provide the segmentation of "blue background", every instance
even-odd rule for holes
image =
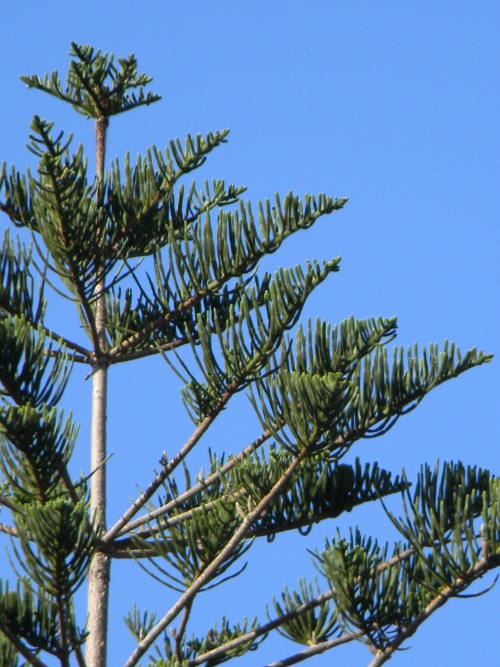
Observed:
[[[24,2],[20,0],[2,6],[0,158],[22,170],[34,160],[24,148],[33,112],[56,121],[56,128],[74,132],[93,162],[93,125],[50,97],[26,90],[18,75],[67,70],[69,41],[88,43],[119,56],[135,52],[141,70],[153,76],[152,90],[164,96],[160,103],[114,119],[109,130],[108,159],[141,152],[154,142],[161,148],[172,138],[230,127],[229,143],[210,156],[200,175],[248,186],[247,198],[254,202],[275,192],[319,193],[350,197],[347,207],[287,243],[282,252],[262,264],[265,269],[343,256],[341,271],[313,294],[303,315],[338,322],[346,317],[398,316],[401,345],[453,339],[463,350],[473,346],[498,354],[499,152],[500,5],[494,1],[345,2],[320,0],[259,2],[193,1]],[[436,390],[383,439],[359,442],[351,454],[414,478],[421,463],[458,459],[500,472],[497,432],[499,370],[496,361]],[[113,369],[110,388],[110,523],[120,516],[130,498],[147,485],[164,448],[171,454],[187,439],[191,427],[179,403],[179,383],[159,359]],[[294,589],[299,577],[315,575],[306,548],[323,547],[324,537],[355,524],[383,540],[395,537],[381,509],[374,505],[317,527],[307,538],[288,536],[252,547],[244,576],[204,596],[194,618],[194,628],[204,632],[224,613],[234,622],[259,614],[286,585]],[[426,623],[394,661],[403,667],[499,662],[498,589],[485,597],[453,601]],[[134,602],[162,614],[173,597],[169,589],[154,586],[132,565],[119,562],[113,574],[110,666],[122,664],[134,645],[120,619]],[[206,463],[206,450],[237,452],[260,432],[242,399],[208,435],[193,461],[193,472]],[[77,369],[63,403],[82,422],[73,473],[87,467],[89,386],[83,369]],[[310,665],[366,665],[372,658],[360,644],[343,647],[313,659]],[[291,655],[302,648],[271,637],[259,652],[239,660],[239,665],[261,665]],[[56,300],[50,311],[51,323],[83,342],[70,304]]]

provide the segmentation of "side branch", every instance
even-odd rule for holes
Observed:
[[[141,330],[136,332],[109,351],[108,356],[115,363],[121,361],[121,355],[139,344],[156,331],[166,326],[177,319],[183,317],[184,313],[192,310],[196,305],[210,294],[210,290],[205,289],[178,305],[176,309],[169,311],[159,318],[146,324]],[[124,355],[124,361],[135,358],[141,358],[167,350],[188,342],[188,337],[182,337],[177,341],[173,341],[162,346],[156,345],[151,349],[142,350],[131,354]]]
[[[265,431],[257,439],[238,454],[232,458],[218,470],[207,477],[202,479],[196,484],[185,491],[168,503],[137,519],[128,523],[121,529],[117,535],[119,537],[129,533],[133,530],[169,512],[183,502],[215,483],[219,481],[222,476],[229,471],[238,463],[243,459],[255,451],[272,436],[271,431]],[[148,530],[142,537],[149,535],[152,531]],[[188,514],[191,515],[191,512],[186,512],[184,516]]]
[[[279,480],[270,491],[245,518],[233,536],[219,554],[207,567],[179,599],[166,615],[161,619],[138,645],[123,667],[134,667],[158,637],[184,608],[189,605],[199,591],[216,575],[217,571],[227,560],[244,539],[252,525],[257,521],[277,495],[281,493],[283,489],[289,482],[296,468],[309,454],[308,448],[303,448],[290,464]]]
[[[6,628],[2,628],[1,631],[18,652],[25,659],[27,663],[36,667],[48,667],[45,663],[40,660],[33,652],[24,645],[16,635]]]
[[[190,667],[196,667],[202,663],[209,662],[220,659],[228,652],[267,634],[271,631],[281,626],[282,624],[294,619],[329,600],[332,599],[332,592],[327,592],[287,613],[280,617],[273,620],[258,628],[232,640],[223,645],[199,655],[189,662]],[[348,642],[357,639],[362,635],[362,630],[348,635],[344,635],[333,640],[336,645]],[[330,644],[330,642],[324,642],[320,645]],[[329,646],[322,649],[326,651]]]
[[[448,587],[441,591],[413,621],[403,630],[398,635],[386,649],[379,649],[368,667],[379,667],[389,660],[400,646],[417,631],[420,626],[425,621],[435,612],[453,597],[456,597],[472,583],[490,570],[498,567],[498,556],[494,555],[483,558],[472,567],[469,570],[463,577],[456,580]]]
[[[302,651],[287,658],[269,664],[265,667],[288,667],[289,665],[293,665],[312,657],[320,654],[330,649],[352,641],[361,638],[363,634],[362,631],[358,631],[358,632],[346,635],[310,646]]]
[[[102,543],[109,546],[111,543],[128,523],[131,518],[145,505],[161,485],[185,458],[188,454],[195,446],[226,405],[230,399],[238,390],[240,386],[240,380],[235,380],[226,391],[221,400],[211,413],[199,425],[177,454],[169,462],[164,465],[163,469],[150,484],[146,490],[139,496],[129,508],[115,524],[102,538]]]
[[[286,623],[319,606],[333,598],[333,592],[330,590],[305,603],[260,627],[230,641],[225,644],[198,656],[190,662],[190,667],[196,667],[202,663],[221,658],[229,651],[258,638],[264,635]],[[273,665],[285,665],[294,664],[311,656],[347,642],[361,638],[364,634],[363,630],[359,631],[319,644]],[[408,558],[414,554],[414,549],[410,548],[378,566],[377,571],[382,571]]]

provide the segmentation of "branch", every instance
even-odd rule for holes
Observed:
[[[220,480],[221,477],[247,456],[255,451],[267,440],[273,436],[278,426],[274,425],[273,428],[265,431],[252,443],[239,453],[232,458],[217,471],[205,478],[201,479],[198,483],[187,490],[168,503],[133,521],[122,524],[121,528],[115,531],[115,529],[119,522],[109,531],[103,539],[108,544],[113,537],[121,537],[142,525],[146,524],[155,519],[169,512],[183,502]],[[337,448],[344,448],[351,445],[354,441],[362,436],[357,430],[352,432],[345,438],[338,438],[337,444]],[[193,510],[189,511],[169,520],[170,525],[179,522],[179,517],[188,518]],[[149,530],[141,534],[141,537],[146,537],[153,532]],[[168,475],[169,473],[162,478],[162,482]],[[111,537],[108,537],[113,530]],[[155,487],[154,491],[159,487]]]
[[[251,526],[255,523],[275,497],[281,493],[283,488],[288,484],[296,468],[305,457],[309,455],[309,448],[303,448],[296,456],[278,481],[270,491],[246,517],[224,548],[177,601],[173,606],[137,646],[123,667],[134,667],[138,661],[151,646],[158,637],[181,611],[189,605],[201,588],[211,580],[216,575],[217,571],[227,560],[245,538]]]
[[[146,337],[172,320],[191,310],[194,306],[205,298],[217,293],[233,278],[239,278],[254,269],[262,257],[277,250],[287,237],[302,229],[307,229],[320,217],[342,207],[347,200],[332,200],[321,196],[318,206],[313,198],[306,199],[306,209],[302,210],[302,205],[290,193],[285,200],[286,215],[294,215],[299,219],[294,219],[293,223],[285,219],[281,210],[281,202],[277,201],[278,216],[280,220],[279,226],[273,219],[268,210],[266,222],[270,236],[266,241],[260,241],[257,245],[253,244],[253,252],[248,246],[249,227],[258,239],[258,234],[253,222],[245,219],[234,233],[236,237],[235,248],[232,248],[227,262],[219,262],[212,281],[203,280],[204,286],[191,297],[178,305],[176,309],[149,323],[141,330],[135,333],[109,351],[110,357],[114,357],[143,341]],[[190,249],[176,246],[179,256],[189,256]],[[218,253],[229,252],[223,241],[218,242]],[[160,200],[164,191],[160,190],[153,201]],[[189,224],[189,217],[183,221]],[[170,243],[176,243],[175,236]],[[197,247],[198,254],[203,250]]]
[[[16,511],[16,507],[9,497],[4,495],[0,495],[0,505],[4,506],[11,510],[12,511]]]
[[[111,555],[116,558],[148,558],[158,555],[157,550],[153,544],[149,543],[137,548],[134,544],[133,537],[138,537],[145,540],[163,531],[158,524],[155,526],[139,532],[131,538],[126,538],[122,540],[113,542],[111,550]],[[131,531],[130,526],[136,522],[139,526],[143,523],[148,522],[154,517],[160,516],[159,511],[162,515],[168,511],[167,507],[175,506],[179,501],[180,498],[185,496],[189,492],[185,492],[166,505],[152,512],[148,515],[141,517],[124,528],[119,534],[119,536]],[[243,491],[236,491],[230,495],[225,493],[215,500],[203,504],[203,511],[210,510],[222,500],[238,498],[247,498],[248,494]],[[169,528],[192,518],[194,513],[202,507],[198,506],[190,510],[183,512],[172,517],[167,520]],[[197,485],[188,490],[191,492],[200,485]],[[206,488],[206,484],[201,483],[201,489]]]
[[[60,657],[61,667],[69,667],[69,652],[68,643],[67,622],[65,605],[63,603],[63,596],[59,593],[58,593],[55,600],[57,609],[58,620],[60,640],[60,647],[61,653]]]
[[[413,621],[403,630],[398,635],[390,645],[385,649],[379,649],[368,667],[379,667],[389,660],[400,646],[405,641],[414,634],[423,622],[427,620],[430,616],[452,598],[457,596],[472,583],[491,569],[498,567],[498,556],[488,556],[483,558],[466,572],[463,577],[457,579],[449,586],[441,591]]]
[[[175,656],[178,661],[182,663],[182,641],[185,634],[186,629],[187,625],[191,612],[192,607],[192,603],[186,606],[181,620],[178,628],[174,635],[175,645]]]
[[[190,312],[198,302],[209,296],[212,290],[205,289],[178,305],[176,309],[168,312],[160,318],[150,322],[139,331],[133,334],[127,339],[123,341],[111,349],[108,354],[110,359],[114,362],[125,361],[144,357],[177,347],[190,341],[187,336],[175,341],[161,345],[154,344],[153,348],[133,353],[122,359],[120,355],[143,341],[151,334],[167,325],[178,318],[183,316],[185,312]]]
[[[55,340],[62,341],[64,346],[78,353],[71,356],[71,360],[80,363],[87,363],[92,354],[91,350],[89,350],[78,344],[58,334],[52,330],[43,327],[43,328],[47,335]],[[50,356],[56,356],[60,353],[57,351],[51,351]]]
[[[331,590],[305,603],[260,627],[203,654],[190,661],[190,667],[196,667],[201,663],[220,658],[229,651],[268,633],[282,625],[334,598]],[[273,664],[285,665],[294,664],[310,656],[328,649],[339,644],[358,639],[363,636],[363,631],[358,631],[349,635],[345,635],[329,642],[323,642],[316,646],[320,647],[312,653],[308,653],[312,648],[299,653],[283,662]],[[395,564],[410,557],[414,553],[414,549],[410,548],[388,561],[378,566],[377,570],[382,571]],[[288,660],[295,660],[289,663]]]
[[[323,594],[280,617],[219,647],[198,656],[190,662],[190,667],[196,667],[202,663],[221,658],[229,651],[268,633],[283,624],[299,616],[333,598],[333,592],[329,591]],[[465,580],[459,583],[459,590],[450,587],[448,591],[441,593],[439,597],[446,596],[442,601],[438,598],[431,603],[418,619],[402,633],[404,637],[393,644],[390,654],[380,652],[368,667],[378,667],[391,658],[393,653],[399,645],[415,632],[419,625],[451,597],[455,596],[471,582]],[[363,637],[364,631],[359,631],[311,646],[299,653],[277,662],[270,663],[265,667],[287,667],[337,646]],[[378,567],[377,570],[382,571],[411,556],[414,552],[414,548],[409,548]],[[471,581],[481,576],[483,572],[496,566],[496,560],[485,564],[484,559],[473,569],[477,571],[470,575]]]
[[[156,344],[152,347],[129,353],[125,356],[113,356],[111,363],[115,364],[117,363],[126,362],[138,359],[142,359],[157,354],[167,352],[187,344],[189,340],[187,336],[186,336],[161,344]]]
[[[265,431],[252,443],[241,452],[231,459],[217,471],[205,478],[201,479],[198,483],[187,490],[168,503],[137,519],[128,523],[118,532],[117,536],[119,537],[128,533],[136,528],[149,522],[169,512],[180,504],[218,481],[223,475],[234,467],[241,460],[258,449],[272,435],[271,431]],[[182,514],[183,518],[189,518],[185,515],[193,513],[190,511]],[[177,522],[178,516],[172,520]],[[151,535],[151,530],[146,532]],[[168,519],[170,523],[173,521]]]
[[[343,635],[340,637],[310,646],[302,651],[287,658],[269,664],[265,667],[287,667],[296,664],[313,656],[317,655],[337,646],[359,639],[363,636],[363,632],[361,631],[347,635]]]
[[[190,667],[195,667],[204,662],[208,662],[219,659],[231,650],[267,634],[281,625],[322,604],[332,598],[332,594],[330,590],[329,592],[319,595],[315,599],[301,605],[295,609],[271,621],[260,627],[230,641],[223,645],[199,655],[190,661]]]
[[[19,538],[19,532],[16,528],[4,523],[0,523],[0,532],[1,532],[10,536],[13,537]],[[28,540],[33,541],[35,541],[34,540],[33,536],[29,533],[27,535]]]
[[[238,379],[233,382],[227,389],[219,402],[215,407],[211,414],[205,417],[173,459],[164,465],[163,469],[150,484],[146,490],[139,496],[129,508],[108,532],[103,537],[101,542],[105,545],[109,545],[115,537],[119,534],[129,521],[148,501],[167,478],[185,458],[188,454],[198,442],[227,404],[232,396],[238,391],[242,380]]]
[[[21,655],[25,658],[27,662],[35,667],[49,667],[43,662],[24,645],[16,635],[6,628],[2,628],[1,631],[11,643],[15,648],[18,652]]]

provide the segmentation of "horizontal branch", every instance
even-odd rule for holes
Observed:
[[[64,346],[74,352],[79,353],[76,355],[72,355],[71,359],[76,362],[81,363],[88,363],[89,358],[92,356],[92,351],[62,336],[51,329],[49,329],[44,326],[43,328],[47,336],[57,341],[61,341]],[[56,351],[51,351],[51,356],[55,356],[59,353]],[[31,324],[35,327],[34,323]]]
[[[140,359],[170,351],[187,344],[189,341],[188,337],[184,336],[162,344],[155,343],[154,347],[152,347],[128,353],[126,356],[114,355],[110,358],[108,354],[109,361],[114,364],[124,362]],[[119,346],[117,346],[114,350],[117,350]]]

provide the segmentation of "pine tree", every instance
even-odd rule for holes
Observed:
[[[384,664],[435,610],[499,564],[499,481],[484,470],[453,462],[434,468],[424,465],[415,484],[374,464],[340,462],[360,439],[385,434],[400,416],[414,409],[431,389],[492,358],[473,349],[462,355],[452,343],[421,349],[387,348],[396,335],[396,319],[347,320],[334,327],[321,320],[299,324],[302,308],[313,290],[339,269],[339,259],[258,274],[259,260],[277,251],[289,236],[311,227],[321,218],[343,208],[347,199],[289,195],[252,206],[241,199],[245,189],[219,180],[185,186],[182,181],[227,140],[228,130],[172,141],[163,152],[154,146],[133,164],[129,157],[105,167],[106,136],[112,117],[161,99],[146,89],[152,79],[138,72],[135,56],[118,59],[74,42],[65,86],[57,74],[22,77],[27,86],[48,93],[94,121],[96,140],[95,175],[91,178],[82,145],[72,152],[71,139],[37,116],[33,117],[29,147],[39,161],[36,175],[1,167],[0,208],[14,226],[30,230],[31,246],[5,232],[0,261],[1,505],[9,518],[0,528],[12,540],[11,557],[18,581],[0,580],[0,663],[6,667],[18,664],[105,667],[107,654],[109,574],[114,558],[128,559],[179,593],[176,603],[160,617],[133,607],[125,621],[137,643],[125,666],[132,667],[148,657],[151,667],[214,665],[256,649],[273,629],[305,648],[280,664],[293,664],[349,641],[363,641],[373,653],[372,666]],[[183,383],[182,401],[193,423],[192,433],[172,457],[164,453],[150,484],[111,526],[106,513],[106,411],[108,371],[116,364],[154,355],[164,358]],[[314,524],[392,494],[402,495],[403,519],[386,510],[402,538],[392,549],[353,529],[348,539],[338,536],[313,552],[322,585],[301,580],[297,591],[285,590],[274,602],[273,618],[232,623],[223,615],[202,638],[190,633],[190,617],[200,592],[240,574],[242,558],[257,537],[271,540],[282,531],[308,532]],[[196,447],[207,447],[206,432],[235,396],[245,390],[261,426],[244,450],[221,457],[209,452],[209,472],[189,473],[185,458]],[[89,470],[74,480],[69,472],[78,427],[59,405],[74,366],[87,364],[92,383],[92,417]],[[78,310],[84,341],[77,341],[49,326],[46,292],[62,295]],[[88,609],[77,609],[74,595],[84,583],[88,583]]]

